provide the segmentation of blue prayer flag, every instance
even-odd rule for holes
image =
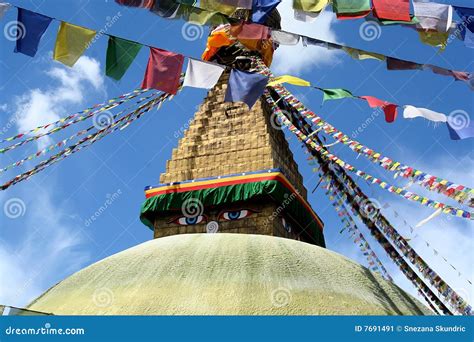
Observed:
[[[463,19],[463,23],[459,23],[458,25],[462,25],[465,24],[470,31],[474,33],[474,9],[472,8],[461,7],[457,6],[453,6],[453,7],[458,15]]]
[[[14,52],[19,52],[29,56],[34,57],[37,51],[40,40],[52,20],[52,18],[24,9],[18,8],[17,38]]]
[[[461,118],[463,120],[448,117],[448,119],[446,123],[448,128],[449,133],[452,140],[458,140],[470,138],[474,138],[474,124],[472,120],[468,117],[465,118],[465,120]]]
[[[282,0],[253,0],[252,9],[252,21],[256,23],[264,24],[267,16],[281,1]]]
[[[251,108],[263,93],[268,82],[268,77],[257,73],[253,73],[232,69],[229,79],[224,101],[227,102],[236,102],[240,101],[246,103]]]

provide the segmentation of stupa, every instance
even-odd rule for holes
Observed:
[[[372,314],[376,315],[397,314],[419,315],[431,313],[426,307],[392,283],[352,261],[325,248],[322,221],[308,203],[306,189],[283,132],[276,123],[264,101],[260,100],[250,109],[244,103],[224,103],[229,74],[228,70],[209,92],[171,156],[160,178],[160,185],[146,188],[146,200],[142,207],[141,220],[153,231],[154,239],[106,258],[76,273],[52,287],[29,305],[28,309],[55,314],[113,315],[167,315],[172,314],[195,315],[211,315]],[[272,44],[270,40],[252,49],[243,41],[220,48],[212,57],[220,63],[245,70],[252,68],[252,58],[264,58],[262,51]],[[275,10],[266,24],[279,27],[279,14]]]

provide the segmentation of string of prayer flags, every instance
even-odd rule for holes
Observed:
[[[31,57],[34,57],[37,51],[39,43],[42,37],[52,20],[52,18],[27,10],[22,8],[18,8],[17,35],[16,46],[14,52],[18,53],[22,53]]]
[[[323,129],[326,133],[331,135],[337,140],[346,145],[352,150],[357,153],[366,156],[372,162],[378,164],[388,171],[395,173],[395,176],[400,176],[408,178],[431,191],[435,191],[453,199],[461,203],[466,203],[470,206],[474,206],[471,200],[474,196],[474,190],[466,186],[454,183],[448,180],[429,174],[425,172],[391,159],[371,149],[352,139],[328,123],[308,109],[283,87],[276,85],[273,89],[300,113],[309,120],[318,126],[318,130]]]
[[[448,117],[447,124],[448,129],[451,140],[460,140],[470,138],[474,138],[474,122],[468,118],[466,121],[461,122],[460,123],[456,117]]]
[[[341,88],[330,89],[326,89],[320,88],[314,87],[324,92],[323,99],[323,103],[328,100],[332,100],[346,98],[354,98],[353,94],[349,91]]]
[[[184,60],[184,56],[180,54],[157,48],[150,47],[150,54],[144,78],[141,87],[145,89],[151,88],[163,91],[164,92],[175,95],[178,91],[181,72]]]
[[[251,17],[253,22],[262,24],[265,23],[267,17],[273,10],[281,1],[282,0],[253,0],[252,7],[252,17]]]
[[[390,123],[395,121],[397,117],[398,112],[397,109],[398,105],[385,101],[379,99],[372,96],[359,96],[360,98],[365,99],[370,107],[373,108],[379,107],[380,108],[384,111],[385,117],[386,122]]]
[[[423,2],[420,0],[413,0],[414,15],[419,21],[418,27],[425,30],[433,30],[441,32],[447,32],[451,26],[452,20],[453,9],[451,5],[448,5],[430,2]]]
[[[57,36],[54,51],[54,59],[70,67],[72,67],[85,51],[96,34],[96,31],[78,26],[62,21]]]
[[[329,1],[330,0],[293,0],[293,9],[298,10],[306,12],[318,13],[322,11],[328,5]]]
[[[336,14],[338,19],[352,19],[361,18],[366,16],[371,12],[371,7],[370,0],[333,0],[333,8]]]
[[[374,8],[373,11],[375,18],[382,19],[394,21],[398,21],[407,22],[411,21],[410,12],[410,5],[409,0],[372,0]]]
[[[394,193],[407,200],[416,202],[427,207],[438,209],[441,208],[443,213],[470,220],[474,218],[474,213],[469,212],[425,197],[396,186],[391,185],[386,182],[358,169],[331,153],[322,146],[316,143],[313,138],[306,135],[288,120],[278,107],[274,107],[273,109],[278,116],[291,132],[295,134],[298,138],[301,141],[311,148],[327,161],[331,161],[342,168],[355,174],[359,177],[367,181],[377,185],[381,188],[391,193]],[[286,103],[299,112],[295,106],[299,101],[295,103],[290,103],[287,97],[282,97],[284,103]],[[266,98],[270,105],[272,101],[273,101],[267,92]]]
[[[120,80],[123,76],[135,58],[142,47],[142,45],[138,43],[131,41],[112,36],[109,36],[106,57],[106,75],[116,80]]]
[[[183,85],[184,88],[185,86],[198,88],[211,89],[218,81],[225,69],[225,67],[217,64],[202,61],[190,58],[188,58],[188,63]]]
[[[268,82],[268,77],[257,73],[252,73],[236,69],[232,69],[229,79],[224,101],[227,102],[243,102],[247,104],[249,108],[252,108],[255,103],[263,93]]]
[[[1,19],[11,6],[9,3],[5,3],[3,2],[1,3],[0,4],[0,19]]]
[[[300,39],[299,35],[283,31],[277,30],[272,30],[271,33],[271,39],[276,43],[282,45],[297,45]]]
[[[431,121],[436,122],[446,122],[447,118],[445,114],[440,113],[424,108],[420,108],[409,105],[405,105],[407,106],[404,106],[403,117],[406,118],[411,118],[422,117]]]
[[[271,82],[269,82],[267,86],[273,86],[278,84],[287,83],[294,85],[301,86],[311,86],[310,82],[307,81],[297,77],[289,75],[282,75],[284,76],[279,76],[274,78]]]

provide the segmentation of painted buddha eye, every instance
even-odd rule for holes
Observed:
[[[202,215],[197,215],[199,216],[191,217],[187,217],[185,216],[179,217],[171,221],[170,223],[173,223],[181,225],[194,225],[202,223],[206,221],[206,216]]]
[[[219,219],[225,220],[226,221],[230,221],[239,220],[247,217],[253,214],[254,212],[250,210],[246,209],[242,209],[242,210],[229,211],[225,211],[223,212],[219,215]]]

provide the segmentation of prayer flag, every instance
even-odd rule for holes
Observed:
[[[199,7],[205,10],[210,11],[222,13],[227,15],[231,15],[232,14],[236,11],[236,7],[228,3],[223,3],[222,1],[216,0],[200,0],[200,3]]]
[[[462,24],[466,25],[469,31],[474,32],[474,8],[469,8],[456,6],[452,6],[458,15],[462,18],[463,22]]]
[[[232,69],[229,79],[227,89],[224,100],[226,102],[236,102],[240,101],[246,103],[251,108],[263,93],[268,81],[268,77],[257,73],[252,73],[236,69]]]
[[[34,57],[37,51],[39,43],[44,33],[52,20],[52,18],[27,10],[22,8],[18,8],[18,22],[16,46],[14,52],[22,53],[31,57]]]
[[[401,60],[394,58],[390,57],[386,57],[386,61],[387,69],[390,70],[413,70],[422,69],[423,65],[409,61]]]
[[[410,12],[409,14],[410,8],[409,0],[372,0],[373,2],[374,9],[373,11],[376,18],[397,21],[404,21],[408,22],[411,21]]]
[[[294,9],[303,11],[308,12],[320,12],[328,5],[329,1],[330,0],[293,0],[293,7]]]
[[[368,103],[371,108],[380,107],[384,111],[385,117],[386,122],[392,123],[391,122],[395,121],[396,118],[398,113],[397,110],[398,105],[384,101],[374,97],[370,96],[360,96],[359,98],[365,99]]]
[[[451,27],[452,19],[452,14],[453,10],[452,6],[448,5],[435,3],[431,2],[420,2],[420,0],[413,0],[414,15],[416,16],[419,21],[418,27],[428,30],[434,30],[442,32],[446,32]]]
[[[236,8],[251,9],[252,7],[252,0],[215,0],[217,1],[223,4],[224,4],[236,7]]]
[[[96,32],[85,28],[64,22],[61,22],[55,45],[53,58],[68,66],[72,67],[88,47],[91,41],[96,34]]]
[[[253,0],[252,9],[252,21],[258,23],[264,24],[266,20],[266,18],[280,2],[282,0]]]
[[[348,47],[343,47],[343,50],[348,53],[351,57],[357,60],[374,59],[381,61],[385,61],[385,56],[380,54],[365,51]]]
[[[11,6],[9,3],[0,3],[0,20],[3,17],[6,12]]]
[[[150,54],[146,70],[144,79],[141,86],[142,89],[153,88],[171,94],[176,94],[179,87],[179,83],[184,57],[183,55],[157,48],[150,47]]]
[[[474,138],[474,122],[468,117],[460,117],[452,116],[454,117],[448,116],[447,122],[446,122],[451,140],[458,140],[470,138]]]
[[[419,32],[418,30],[420,41],[423,43],[427,45],[436,47],[440,47],[440,51],[441,51],[445,50],[447,41],[449,36],[449,32],[445,32],[429,31],[420,30]]]
[[[244,24],[232,25],[230,31],[231,35],[239,39],[252,39],[261,40],[268,39],[270,35],[269,28],[263,25],[252,23],[242,23]]]
[[[371,7],[370,0],[333,0],[333,7],[338,19],[351,19],[364,17],[370,13]]]
[[[323,103],[327,100],[332,100],[339,99],[343,98],[354,97],[352,93],[350,91],[340,88],[332,89],[328,89],[316,88],[321,90],[324,94],[323,99]]]
[[[150,9],[152,13],[153,13],[162,17],[171,19],[176,17],[178,10],[178,9],[184,5],[181,5],[175,1],[173,0],[158,0],[153,2],[152,5]]]
[[[282,45],[294,45],[298,44],[300,37],[299,35],[283,31],[276,30],[272,30],[271,33],[271,37],[274,42],[279,44]]]
[[[224,71],[225,67],[217,64],[211,63],[189,58],[186,72],[183,84],[183,86],[208,89],[212,88],[217,82]]]
[[[289,75],[282,75],[284,76],[279,76],[274,78],[274,80],[268,83],[268,86],[273,86],[278,84],[287,83],[299,86],[311,86],[310,82],[307,81],[297,77]]]
[[[431,121],[436,122],[446,122],[447,118],[445,114],[440,113],[424,108],[419,108],[409,105],[405,105],[407,106],[404,106],[403,116],[404,118],[408,118],[423,117]]]
[[[142,46],[141,44],[112,36],[110,36],[108,42],[107,52],[106,57],[106,75],[116,80],[120,80],[127,70],[133,61],[140,50]]]
[[[319,15],[319,11],[318,13],[311,12],[307,12],[300,10],[294,9],[294,18],[299,21],[306,22],[314,22]]]

